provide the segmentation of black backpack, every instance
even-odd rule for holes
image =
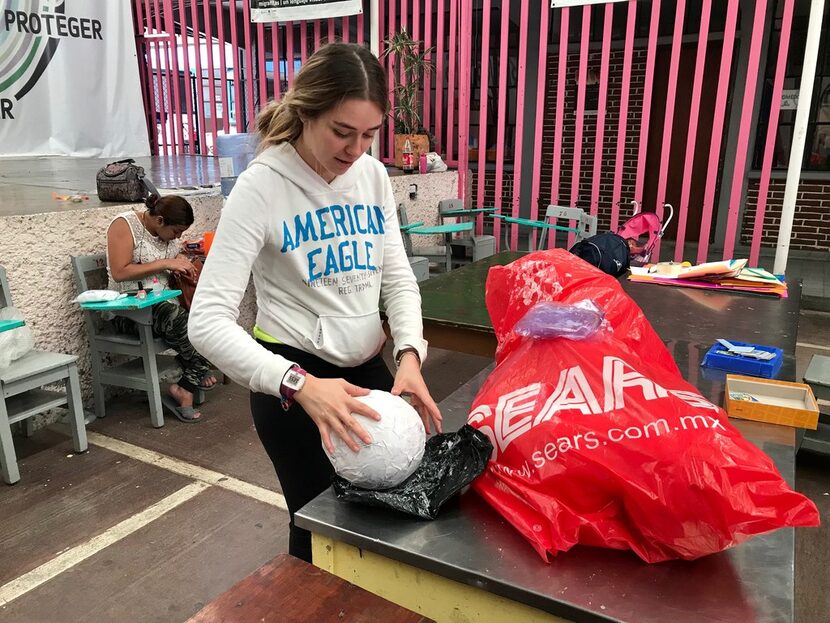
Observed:
[[[595,235],[577,243],[571,248],[570,252],[610,275],[617,277],[623,274],[629,269],[630,263],[629,247],[627,241],[622,237],[612,232],[608,232]]]

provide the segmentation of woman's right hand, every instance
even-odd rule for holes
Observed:
[[[181,256],[176,257],[167,260],[166,270],[173,272],[186,275],[191,278],[195,277],[196,269],[192,262]]]
[[[359,447],[352,434],[353,433],[366,444],[372,443],[372,438],[352,414],[356,414],[380,421],[380,414],[354,397],[369,395],[369,390],[349,383],[343,379],[323,379],[307,374],[304,386],[295,394],[294,399],[306,412],[319,428],[324,447],[330,454],[335,451],[331,439],[332,433],[340,437],[353,452],[359,452]]]

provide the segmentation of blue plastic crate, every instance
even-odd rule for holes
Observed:
[[[774,353],[776,357],[767,361],[736,355],[719,355],[717,351],[727,351],[726,347],[717,342],[708,350],[701,364],[703,366],[740,374],[765,378],[774,378],[781,369],[783,362],[783,350],[775,347],[763,345],[740,342],[729,340],[734,346],[751,346],[758,350]]]

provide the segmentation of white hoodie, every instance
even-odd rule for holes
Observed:
[[[239,177],[224,208],[193,302],[188,326],[189,338],[196,349],[232,379],[256,391],[278,396],[283,376],[294,363],[265,349],[237,324],[240,306],[252,269],[257,296],[257,326],[281,342],[303,350],[339,366],[350,367],[366,362],[380,351],[385,340],[378,309],[382,294],[396,352],[407,345],[416,348],[423,363],[428,345],[423,339],[420,293],[403,246],[391,184],[383,164],[364,153],[345,174],[328,183],[309,167],[290,144],[284,143],[264,150]]]

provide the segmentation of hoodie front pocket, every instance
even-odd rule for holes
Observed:
[[[364,362],[373,356],[380,350],[385,338],[378,310],[367,314],[356,316],[322,315],[318,317],[313,335],[305,339],[316,351],[320,351],[321,357],[341,365],[353,366]]]

